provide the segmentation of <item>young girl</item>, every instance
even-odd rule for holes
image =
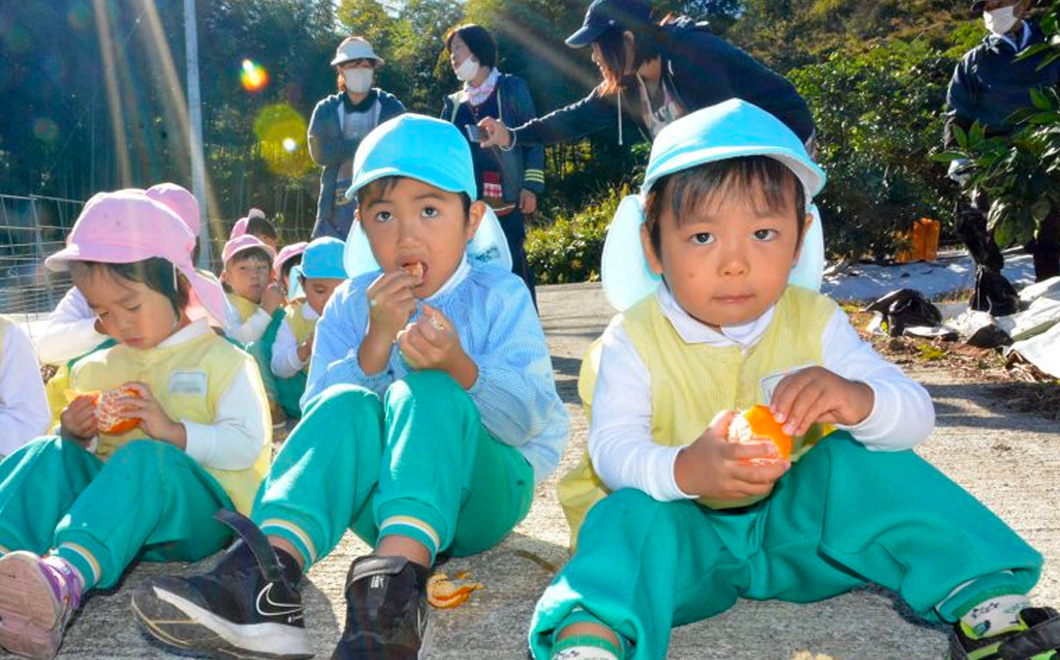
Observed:
[[[268,467],[269,443],[265,396],[253,360],[213,332],[208,322],[223,317],[220,287],[196,273],[189,258],[190,231],[172,211],[136,190],[95,195],[87,204],[69,236],[67,247],[45,262],[52,270],[68,270],[107,334],[119,343],[76,362],[71,372],[70,386],[80,394],[62,411],[60,435],[35,440],[0,463],[0,615],[0,646],[15,654],[33,658],[52,658],[61,644],[65,626],[89,589],[112,587],[135,556],[155,561],[200,559],[219,550],[229,537],[227,528],[212,518],[219,508],[249,511],[256,488]],[[118,399],[108,401],[114,388]],[[93,392],[102,392],[98,405]]]
[[[291,269],[301,263],[303,255],[308,243],[304,241],[283,246],[273,261],[273,275],[281,292],[288,301],[293,301],[299,297],[292,288],[290,278]]]
[[[152,634],[170,644],[241,657],[303,658],[312,653],[296,585],[303,572],[330,552],[349,528],[376,547],[374,554],[355,559],[346,588],[347,620],[333,658],[425,658],[426,582],[430,566],[442,551],[461,556],[482,552],[500,542],[528,512],[536,485],[555,469],[567,438],[568,419],[556,391],[546,341],[525,285],[504,266],[482,264],[467,255],[506,253],[504,236],[490,215],[496,241],[485,251],[474,248],[483,235],[484,203],[478,201],[469,148],[458,130],[450,123],[417,115],[405,115],[382,124],[363,141],[355,158],[353,191],[358,194],[358,219],[346,249],[351,255],[370,245],[369,268],[347,268],[353,278],[336,292],[319,322],[301,420],[278,456],[251,518],[240,526],[242,539],[211,573],[187,579],[167,578],[146,583],[133,597],[137,615]],[[272,606],[254,609],[265,593]],[[421,157],[424,144],[431,145],[432,158]]]
[[[661,285],[617,316],[604,334],[592,410],[587,462],[561,482],[560,496],[577,542],[577,552],[538,602],[529,638],[535,659],[660,660],[666,656],[671,627],[727,611],[739,597],[811,603],[872,581],[896,592],[922,617],[955,625],[950,658],[1046,660],[1059,645],[1060,620],[1052,610],[1031,607],[1025,595],[1039,577],[1042,557],[984,506],[909,449],[931,434],[935,415],[928,393],[862,342],[841,309],[827,297],[787,283],[809,227],[808,201],[824,186],[824,174],[808,157],[800,139],[775,117],[746,102],[734,100],[692,113],[663,130],[654,144],[640,200],[622,206],[609,231],[608,244],[641,248],[614,257],[621,271],[650,272]],[[771,442],[733,443],[727,437],[734,410],[765,404],[795,444],[788,458]]]

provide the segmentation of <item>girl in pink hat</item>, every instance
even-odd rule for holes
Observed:
[[[88,202],[69,236],[67,247],[45,262],[53,270],[70,270],[74,283],[97,317],[102,330],[118,344],[78,360],[70,371],[71,403],[62,411],[57,435],[36,439],[0,463],[0,645],[10,652],[29,658],[50,658],[58,652],[67,623],[89,589],[112,587],[137,555],[151,561],[196,560],[217,552],[230,538],[230,530],[212,517],[220,509],[249,510],[256,488],[268,468],[270,432],[265,394],[254,360],[213,332],[209,323],[223,320],[223,294],[218,285],[194,271],[189,253],[195,236],[171,209],[137,190],[97,194]]]

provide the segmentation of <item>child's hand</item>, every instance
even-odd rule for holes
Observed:
[[[315,328],[307,339],[300,343],[297,348],[297,353],[298,359],[302,362],[306,362],[311,357],[315,336]]]
[[[415,368],[421,370],[430,369],[444,371],[450,375],[466,389],[470,388],[477,378],[477,367],[463,349],[452,323],[439,311],[424,303],[422,316],[414,323],[408,325],[397,336],[398,345],[407,362]]]
[[[770,405],[776,421],[784,426],[784,431],[792,436],[804,435],[813,423],[835,423],[851,426],[862,422],[872,411],[874,404],[874,391],[863,382],[848,380],[822,367],[810,367],[784,377],[774,391]]]
[[[97,433],[96,403],[93,396],[82,396],[78,397],[60,412],[60,436],[70,439],[86,446]]]
[[[391,344],[416,310],[416,300],[413,291],[417,279],[402,269],[389,273],[385,273],[374,281],[366,293],[369,305],[369,324],[368,333],[385,339]]]
[[[775,445],[768,443],[740,444],[727,442],[728,428],[735,414],[731,411],[723,411],[717,415],[703,434],[694,442],[680,452],[675,463],[674,474],[678,487],[687,494],[719,500],[733,500],[769,494],[775,483],[790,467],[790,463],[781,459]],[[778,460],[762,464],[751,464],[749,460],[757,458],[774,458]]]
[[[276,283],[270,283],[264,290],[262,294],[260,306],[264,311],[270,315],[285,304],[285,296]]]
[[[119,401],[121,408],[121,414],[126,417],[140,419],[140,427],[149,437],[172,444],[181,449],[186,449],[186,430],[183,424],[170,419],[157,400],[155,400],[148,386],[140,382],[128,382],[121,387],[136,390],[140,397],[128,395],[121,397]]]

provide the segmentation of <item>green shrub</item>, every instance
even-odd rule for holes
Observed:
[[[538,282],[542,284],[556,284],[599,280],[600,261],[607,229],[623,196],[628,193],[628,188],[624,186],[619,189],[605,192],[598,198],[589,202],[585,208],[571,216],[558,216],[552,224],[530,230],[527,235],[526,244],[527,259],[534,271]]]

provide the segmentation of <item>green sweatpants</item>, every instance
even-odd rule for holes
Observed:
[[[0,462],[0,545],[6,550],[26,550],[42,555],[55,547],[57,554],[77,567],[89,587],[107,588],[116,584],[125,568],[138,556],[150,561],[196,561],[220,550],[230,537],[229,529],[211,518],[219,508],[233,508],[232,502],[215,479],[182,451],[167,443],[151,440],[134,441],[119,448],[106,463],[73,442],[55,437],[35,440]]]
[[[432,557],[443,551],[459,556],[478,553],[495,545],[527,514],[533,497],[533,473],[530,465],[517,450],[494,439],[482,425],[475,403],[455,381],[441,371],[416,372],[390,386],[383,400],[369,390],[351,385],[334,385],[315,398],[277,456],[255,504],[253,518],[266,534],[281,536],[299,548],[309,565],[327,555],[349,527],[373,547],[383,535],[397,534],[414,538],[432,551]]]
[[[577,552],[539,599],[531,626],[530,641],[535,659],[549,659],[555,633],[573,620],[601,621],[631,642],[634,660],[660,660],[666,656],[671,627],[711,617],[730,608],[738,598],[813,603],[871,581],[897,592],[916,612],[930,620],[955,621],[977,603],[996,595],[1026,593],[1039,579],[1042,557],[986,507],[913,452],[870,452],[845,433],[834,433],[805,455],[777,484],[770,498],[743,509],[711,510],[691,501],[659,502],[637,489],[614,492],[592,508],[580,533]]]
[[[272,373],[271,366],[273,348],[278,331],[285,317],[282,308],[275,312],[270,323],[261,339],[246,346],[246,351],[256,360],[269,401],[277,402],[289,419],[297,419],[301,418],[300,400],[306,388],[307,378],[305,372],[300,371],[290,378],[281,378]]]

